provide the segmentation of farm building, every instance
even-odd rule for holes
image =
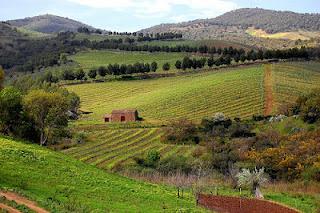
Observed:
[[[135,109],[125,109],[123,110],[113,110],[111,114],[108,114],[104,116],[104,121],[107,122],[134,122],[138,120],[138,111]]]

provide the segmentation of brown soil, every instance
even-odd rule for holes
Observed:
[[[7,200],[14,201],[19,204],[21,205],[25,205],[26,206],[30,209],[38,213],[50,213],[44,209],[40,207],[34,202],[27,199],[19,195],[12,192],[0,192],[0,196],[2,196],[6,198]]]
[[[11,207],[4,204],[0,203],[0,211],[2,209],[10,213],[22,213],[20,211]]]
[[[264,65],[264,83],[265,95],[264,93],[265,100],[264,115],[267,116],[271,114],[272,114],[273,108],[273,91],[272,86],[273,88],[272,79],[272,65],[268,64],[266,65]]]
[[[199,195],[198,200],[199,205],[209,209],[217,212],[230,213],[299,213],[298,211],[282,205],[270,201],[254,199],[243,198],[235,197],[221,196],[203,195]]]

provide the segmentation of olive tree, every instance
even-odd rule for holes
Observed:
[[[265,173],[264,168],[259,169],[255,168],[252,172],[248,169],[242,169],[242,171],[238,173],[236,177],[238,178],[238,186],[241,187],[248,187],[251,191],[253,195],[257,198],[264,198],[263,195],[260,190],[260,187],[268,182],[269,179],[267,174]]]

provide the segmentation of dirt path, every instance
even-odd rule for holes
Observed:
[[[272,114],[273,110],[273,101],[274,103],[273,96],[273,92],[272,75],[272,66],[271,64],[267,64],[265,65],[264,66],[264,90],[265,90],[264,94],[265,100],[264,115],[267,116]]]
[[[22,213],[20,211],[11,207],[4,204],[0,203],[0,211],[1,209],[5,210],[10,213]]]
[[[2,196],[6,198],[7,200],[14,201],[19,204],[21,205],[25,205],[26,206],[30,209],[38,213],[50,213],[44,209],[40,207],[34,202],[27,199],[17,194],[10,192],[0,192],[0,196]]]

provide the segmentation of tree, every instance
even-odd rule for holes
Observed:
[[[158,68],[158,64],[156,62],[152,62],[151,65],[151,70],[152,72],[156,72],[156,71]]]
[[[260,187],[264,184],[268,182],[268,175],[264,172],[264,168],[258,170],[256,167],[252,172],[248,169],[242,169],[242,171],[241,172],[237,174],[238,182],[238,186],[241,187],[248,187],[250,188],[253,195],[255,195],[256,198],[263,198],[263,195],[260,190]]]
[[[177,69],[181,69],[182,67],[182,62],[179,60],[177,60],[175,64],[175,66]]]
[[[20,120],[20,116],[22,111],[22,95],[18,90],[13,87],[7,87],[0,92],[0,129],[3,133],[8,134],[12,133],[13,132],[17,122]]]
[[[65,64],[69,61],[67,59],[67,55],[64,53],[63,52],[60,56],[60,64]]]
[[[215,61],[213,57],[210,57],[207,62],[209,67],[212,67],[215,63]]]
[[[79,80],[83,80],[86,74],[85,73],[83,70],[84,69],[80,69],[76,70],[74,74],[76,79]]]
[[[40,139],[39,141],[40,145],[47,145],[48,141],[53,140],[55,136],[67,126],[68,122],[67,118],[68,104],[66,98],[60,94],[56,92],[47,92],[43,90],[39,89],[40,90],[34,90],[28,93],[23,99],[23,107],[29,117],[33,120],[35,124],[35,128],[39,131],[40,135]]]
[[[92,69],[88,72],[88,76],[93,79],[95,79],[97,75],[97,73],[96,69]]]
[[[0,65],[0,91],[3,87],[3,86],[5,75],[4,71]]]
[[[162,67],[164,71],[166,71],[170,70],[170,64],[168,63],[163,64],[163,67]]]
[[[73,80],[75,79],[75,75],[73,71],[74,70],[68,69],[64,70],[62,72],[62,80]]]
[[[107,68],[103,67],[105,66],[100,66],[98,69],[98,74],[102,77],[106,76],[107,72]]]

